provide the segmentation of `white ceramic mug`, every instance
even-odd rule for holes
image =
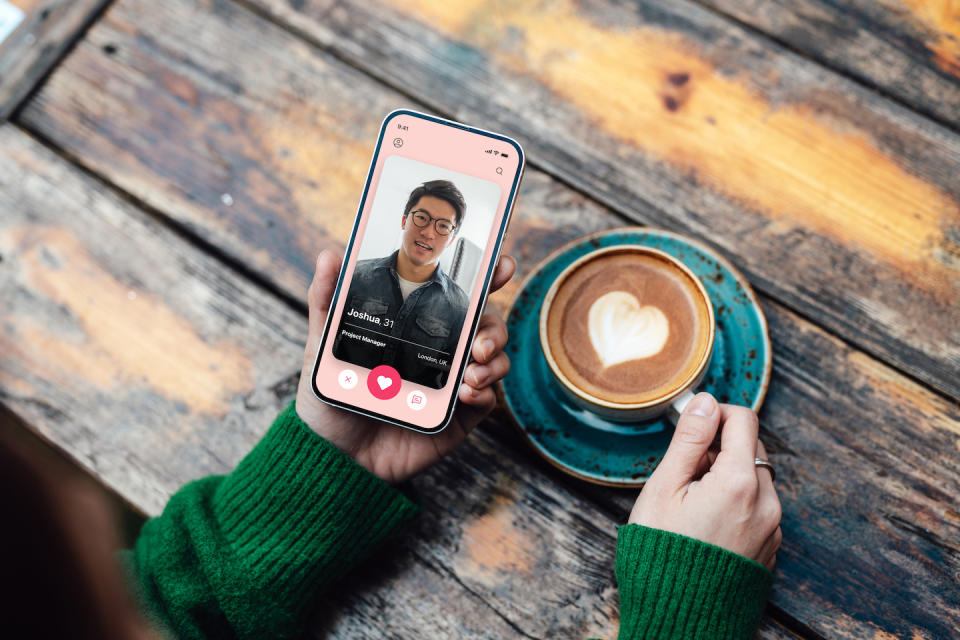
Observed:
[[[639,245],[621,245],[595,250],[576,260],[559,274],[548,291],[541,306],[539,335],[542,349],[551,372],[569,398],[578,405],[604,418],[619,422],[634,422],[650,420],[665,414],[675,423],[679,415],[694,396],[706,373],[710,362],[716,331],[714,309],[704,285],[688,267],[676,258],[660,250]],[[594,395],[578,387],[561,371],[551,350],[547,336],[547,320],[550,308],[562,284],[568,276],[591,260],[617,252],[634,252],[646,254],[668,262],[689,278],[691,291],[696,291],[705,304],[708,320],[704,324],[709,334],[696,366],[689,375],[665,392],[643,402],[629,403],[614,402]]]

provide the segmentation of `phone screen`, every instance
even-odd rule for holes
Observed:
[[[314,369],[313,388],[320,400],[423,432],[439,432],[450,420],[478,322],[522,173],[524,160],[520,145],[508,137],[408,110],[391,112],[383,122]]]

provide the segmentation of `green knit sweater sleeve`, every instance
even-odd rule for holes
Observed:
[[[420,510],[407,496],[368,472],[301,422],[292,404],[278,416],[266,435],[229,475],[204,478],[183,487],[170,500],[162,514],[146,523],[127,562],[135,574],[137,592],[149,616],[180,638],[289,638],[302,632],[309,606],[322,587],[339,577]]]
[[[620,598],[620,640],[649,639],[747,639],[755,636],[773,580],[773,573],[757,562],[717,546],[674,533],[633,524],[619,527],[616,569]]]

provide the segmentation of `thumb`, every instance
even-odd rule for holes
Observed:
[[[692,480],[696,474],[701,460],[713,441],[719,425],[721,414],[717,401],[708,393],[699,393],[691,400],[679,418],[674,435],[662,460],[654,473],[672,489],[680,489]]]
[[[316,342],[319,346],[319,340],[322,333],[339,274],[342,260],[340,255],[332,250],[324,250],[318,256],[315,273],[308,291],[308,342]]]

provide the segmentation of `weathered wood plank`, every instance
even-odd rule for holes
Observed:
[[[78,48],[27,113],[26,123],[50,137],[85,163],[262,274],[292,297],[305,286],[316,248],[336,242],[338,225],[349,225],[356,203],[317,211],[296,204],[305,195],[321,205],[357,187],[344,201],[356,198],[380,115],[401,98],[228,3],[217,3],[183,21],[184,5],[172,2],[158,7],[135,3],[118,4]],[[879,630],[919,629],[921,638],[956,622],[956,612],[948,609],[937,618],[899,584],[879,583],[868,604],[857,600],[863,589],[857,574],[838,576],[831,566],[808,566],[784,553],[779,572],[795,572],[789,591],[777,590],[775,600],[791,616],[817,610],[823,613],[802,622],[831,636],[861,637]],[[525,269],[560,242],[597,228],[621,223],[621,219],[539,172],[528,172],[507,250],[520,250]],[[887,497],[864,491],[869,501],[824,514],[817,527],[797,528],[792,534],[811,536],[799,548],[834,547],[825,533],[843,529],[869,534],[876,546],[851,562],[875,561],[912,544],[912,533],[890,528],[876,531],[866,523]],[[486,471],[504,469],[507,477],[530,477],[509,493],[522,503],[532,492],[553,490],[548,478],[564,484],[574,496],[588,489],[540,466],[531,453],[482,433],[473,447],[456,454],[454,467],[488,441],[495,452]],[[818,427],[802,456],[774,458],[778,465],[815,467],[825,446],[834,459],[845,459],[848,423],[831,417],[830,406],[802,404],[780,409],[792,422],[808,421]],[[515,591],[505,590],[478,570],[459,574],[453,561],[441,565],[497,610],[519,615],[510,622],[528,631],[556,632],[519,606],[540,585],[511,575]],[[955,452],[957,418],[946,403],[861,354],[864,361],[894,381],[888,404],[904,402],[931,407],[932,432],[911,434],[921,448],[944,441]],[[904,581],[918,593],[955,594],[956,586],[941,572],[912,576]],[[449,482],[453,503],[436,498],[437,508],[461,504],[477,476],[428,475]],[[800,350],[782,375],[821,380],[813,354]],[[884,469],[873,464],[853,466],[847,484],[860,488],[870,486]],[[811,493],[784,500],[786,510],[815,515],[818,495],[811,484]],[[937,497],[933,511],[938,536],[951,534],[952,519]],[[957,487],[957,473],[936,462],[935,476],[948,493]],[[911,482],[903,482],[905,501],[923,506],[925,499]],[[511,521],[539,526],[527,507],[510,512]],[[594,513],[589,505],[572,496],[561,510]],[[886,419],[882,403],[862,420],[869,427]],[[511,533],[498,542],[523,552],[523,540]],[[485,477],[474,503],[496,492]],[[402,593],[383,604],[393,612],[404,606]],[[774,443],[783,437],[779,425],[765,420]],[[921,552],[950,564],[953,556],[921,548]],[[587,531],[582,535],[598,547],[611,542]],[[443,540],[461,541],[463,533],[443,528]],[[447,551],[427,548],[422,558],[442,558]],[[843,603],[840,608],[818,595],[821,589]],[[641,204],[640,214],[653,220],[660,214]],[[768,314],[789,312],[767,299]],[[461,531],[470,514],[455,510]],[[310,184],[305,176],[329,177],[329,182]],[[604,605],[598,599],[594,615],[603,620]],[[822,333],[811,325],[798,321],[814,337]],[[416,620],[414,613],[395,613],[399,619]],[[912,511],[905,507],[897,515],[909,520]],[[885,455],[900,455],[899,442]],[[233,193],[228,206],[218,196]],[[838,382],[824,377],[821,383],[828,387]]]
[[[274,388],[285,394],[292,366],[277,354],[295,354],[302,339],[302,319],[252,286],[230,276],[221,265],[185,245],[184,241],[105,193],[102,184],[78,178],[76,171],[8,124],[0,127],[0,266],[3,313],[0,370],[3,402],[90,472],[147,514],[157,514],[191,466],[211,472],[226,472],[245,453],[281,405]]]
[[[761,417],[761,436],[778,470],[777,485],[783,507],[784,544],[779,555],[772,604],[823,637],[871,638],[884,636],[929,638],[954,637],[960,630],[960,502],[960,404],[946,400],[830,335],[768,298],[762,298],[774,349],[774,373]],[[531,451],[526,463],[559,482],[570,484],[618,517],[626,519],[636,493],[589,486],[567,478]],[[563,209],[575,211],[570,238],[617,224],[610,212],[572,195],[565,196]],[[555,187],[523,194],[524,218],[550,219],[558,201]],[[507,248],[522,246],[530,259],[545,255],[564,240],[565,225],[557,224],[562,236],[541,239],[514,233]],[[500,427],[496,440],[507,445],[516,436]],[[520,265],[525,272],[532,266],[527,261]]]
[[[524,142],[534,163],[635,220],[687,232],[725,250],[759,288],[859,346],[947,393],[960,397],[960,315],[960,182],[960,136],[689,2],[661,0],[636,3],[554,1],[537,3],[407,1],[243,0],[385,82],[454,117],[507,131]]]
[[[960,406],[931,393],[780,307],[765,305],[774,349],[774,371],[761,418],[761,436],[777,468],[777,487],[784,511],[782,526],[785,541],[778,557],[778,579],[771,602],[825,637],[870,637],[937,638],[956,637],[960,632],[960,488]],[[593,493],[612,513],[628,513],[634,499],[630,494]]]
[[[878,397],[868,396],[863,400],[874,409],[865,416],[849,416],[849,410],[836,414],[832,407],[834,398],[823,397],[823,391],[811,398],[809,393],[797,400],[784,402],[777,395],[781,389],[799,383],[809,385],[813,379],[818,386],[834,388],[836,381],[829,377],[817,382],[813,372],[837,370],[836,364],[829,366],[837,345],[827,337],[827,344],[813,343],[807,353],[806,342],[809,335],[820,334],[800,320],[793,320],[797,326],[778,331],[777,319],[783,317],[790,321],[790,314],[775,307],[767,308],[774,328],[775,344],[779,345],[783,337],[793,336],[801,353],[794,353],[789,349],[778,353],[778,370],[788,367],[775,381],[764,420],[775,439],[767,441],[789,490],[781,486],[786,515],[784,524],[788,537],[780,562],[775,602],[782,592],[781,585],[792,576],[802,597],[798,600],[824,617],[824,603],[810,596],[811,583],[816,585],[814,591],[829,602],[843,603],[835,614],[819,621],[826,624],[849,625],[844,635],[838,632],[831,637],[856,637],[862,628],[899,629],[896,625],[882,626],[886,621],[871,618],[854,623],[844,621],[846,616],[856,613],[855,592],[834,573],[836,556],[844,548],[842,540],[824,536],[825,531],[847,530],[847,539],[874,541],[877,546],[856,549],[865,556],[862,567],[859,558],[847,559],[851,575],[862,573],[865,567],[872,567],[887,554],[893,553],[902,563],[904,557],[922,562],[934,550],[943,560],[942,571],[949,571],[950,564],[955,561],[954,552],[941,541],[955,539],[955,523],[951,524],[949,516],[949,496],[956,486],[956,469],[946,475],[940,470],[941,460],[957,447],[957,415],[940,400],[858,353],[851,351],[854,370],[842,370],[837,373],[852,380],[864,381],[863,369],[871,373],[872,380],[887,380]],[[351,637],[373,617],[386,615],[401,628],[415,630],[425,616],[432,621],[436,615],[443,624],[439,629],[449,629],[452,602],[436,600],[450,585],[434,583],[445,574],[453,575],[473,593],[479,593],[482,600],[508,607],[502,612],[525,632],[535,636],[544,630],[527,625],[532,617],[543,617],[544,611],[530,611],[539,605],[517,595],[542,590],[545,584],[530,581],[543,580],[548,584],[556,574],[563,576],[565,584],[579,574],[589,582],[573,582],[580,591],[566,595],[574,598],[569,605],[571,615],[593,616],[591,623],[611,614],[609,609],[583,611],[573,604],[584,605],[576,596],[605,586],[598,582],[603,567],[602,548],[609,554],[612,548],[611,519],[575,497],[579,484],[558,476],[552,467],[538,468],[538,461],[532,453],[517,452],[520,440],[501,437],[495,425],[487,424],[488,433],[480,432],[471,444],[422,480],[419,487],[433,516],[425,520],[405,547],[435,568],[418,565],[410,571],[426,580],[428,575],[436,574],[429,588],[406,573],[389,575],[383,588],[395,595],[363,595],[380,584],[378,577],[371,583],[360,580],[357,591],[336,599],[343,606],[350,606],[349,615],[337,618],[338,637]],[[121,482],[141,483],[155,478],[155,471],[145,471],[135,456],[131,462],[130,440],[138,441],[140,455],[148,455],[157,463],[163,460],[168,474],[171,461],[177,460],[173,478],[164,478],[160,483],[169,491],[193,475],[222,470],[221,463],[207,459],[198,461],[192,448],[198,446],[219,456],[223,435],[212,443],[205,442],[207,433],[186,444],[179,443],[174,453],[181,458],[166,458],[166,453],[158,454],[151,442],[146,449],[139,440],[140,426],[135,423],[144,412],[143,404],[157,403],[147,394],[136,394],[129,406],[118,409],[115,404],[112,419],[135,431],[126,442],[117,440],[114,433],[99,433],[93,442],[83,443],[82,448],[103,459],[122,457],[124,465],[131,465]],[[881,419],[876,416],[877,404],[881,413],[889,412],[913,425],[931,429],[931,435],[905,433],[902,437],[905,443],[915,442],[919,436],[934,451],[916,449],[932,458],[926,468],[931,477],[919,484],[914,477],[903,480],[902,473],[916,473],[906,463],[903,469],[896,469],[891,480],[879,481],[877,487],[870,483],[883,476],[893,449],[898,456],[915,455],[902,442],[884,442],[882,433],[878,438],[876,458],[863,462],[857,459],[874,444],[868,440],[853,450],[854,456],[848,457],[845,448],[830,450],[837,426],[837,415],[841,427],[860,419],[869,435]],[[534,227],[561,198],[567,198],[573,209],[581,213],[571,221],[615,222],[616,218],[571,195],[543,176],[534,181],[535,190],[525,194],[525,202],[532,204],[518,220],[521,228]],[[39,191],[36,206],[42,206],[45,211],[63,211],[67,216],[48,214],[53,220],[74,219],[74,210],[58,200],[51,201],[50,195],[55,188],[74,207],[88,206],[89,195],[78,197],[70,182],[57,171]],[[875,506],[888,500],[887,490],[901,500],[882,512],[886,519],[901,523],[915,521],[918,513],[922,516],[926,539],[936,541],[927,548],[912,548],[919,529],[872,531],[876,524],[862,515],[876,512]],[[151,227],[148,231],[128,230],[126,235],[132,238],[159,237],[160,248],[146,251],[142,245],[128,248],[144,261],[146,269],[156,268],[157,258],[162,257],[164,263],[180,263],[182,258],[169,261],[173,241]],[[824,474],[812,465],[835,460],[843,461],[831,467],[838,469],[855,469],[855,477],[845,479],[856,486],[856,503],[850,503],[850,495],[830,483],[843,477]],[[117,251],[108,234],[79,215],[74,224],[84,227],[107,255],[115,255]],[[196,290],[189,274],[215,271],[211,266],[205,269],[190,265],[183,274],[171,274],[168,280],[179,283],[177,289]],[[175,441],[184,434],[170,434],[168,426],[158,423],[147,425],[147,430],[164,441]],[[258,399],[247,399],[245,405],[256,406],[266,398],[271,412],[280,401],[275,391],[261,390]],[[63,418],[84,405],[81,398],[68,398],[59,405]],[[36,177],[4,168],[4,175],[13,176],[9,185],[37,181]],[[426,595],[419,590],[428,590],[437,608],[408,610],[405,603],[416,602],[423,608]],[[233,295],[228,307],[241,309],[270,308],[270,303],[239,303]],[[615,502],[625,515],[634,496],[627,492],[610,492],[621,497]],[[571,556],[580,545],[589,550],[586,566],[566,564],[580,559]],[[55,160],[43,156],[28,165],[32,172],[55,165]],[[244,438],[247,447],[255,436],[248,428],[232,429],[231,439]],[[896,405],[883,406],[884,397],[910,401],[907,407],[921,407],[904,411]],[[287,341],[274,360],[282,360],[298,349]],[[911,614],[919,617],[911,631],[937,628],[922,626],[931,622],[922,618],[923,610]],[[196,302],[185,298],[175,300],[175,308],[188,312]],[[559,228],[561,234],[579,235],[587,230],[573,225]],[[244,414],[235,416],[258,431],[257,417]],[[806,425],[809,420],[820,429],[812,434],[810,428],[795,436],[791,430]],[[142,320],[136,313],[117,321],[141,326]],[[556,538],[555,528],[570,530],[575,539]],[[44,257],[51,262],[58,260],[58,247],[49,243],[46,249],[54,258]],[[87,308],[66,309],[63,315],[82,317]],[[884,601],[886,594],[871,584],[875,603]],[[555,543],[532,549],[530,537]],[[818,563],[825,547],[834,551],[829,562]],[[117,267],[126,270],[129,257],[119,253]],[[772,422],[766,416],[777,406],[786,405]],[[558,239],[552,239],[534,245],[544,252]],[[922,577],[910,575],[901,583],[891,579],[892,585],[907,584]],[[14,252],[5,246],[2,252],[8,265]],[[795,569],[804,563],[814,563],[813,568],[807,566],[798,578]],[[886,574],[896,577],[896,566],[882,566]],[[121,379],[130,376],[121,368],[110,377]],[[937,482],[942,493],[931,493],[928,482]],[[936,619],[945,621],[950,609],[940,609]],[[547,620],[547,631],[557,632],[556,620]],[[177,420],[192,422],[197,418],[190,414],[177,416]],[[539,557],[554,548],[563,549],[557,556]],[[96,472],[111,475],[109,461]],[[59,327],[55,337],[76,333]],[[902,615],[903,609],[890,608],[891,616]],[[949,602],[949,579],[947,591],[936,591]],[[545,478],[555,477],[560,487],[552,486]],[[819,357],[807,368],[802,364],[811,357]],[[88,394],[90,390],[80,387],[71,393]],[[30,371],[44,371],[34,362],[30,364]],[[479,621],[468,616],[467,629]],[[400,567],[410,567],[409,560],[398,560]],[[145,276],[135,274],[122,279],[137,280]],[[98,289],[110,289],[103,286],[104,279],[97,278]],[[30,401],[19,400],[13,403],[31,407]],[[823,508],[832,498],[838,501],[828,509]],[[923,603],[924,599],[916,597],[904,601]],[[234,450],[242,448],[235,440],[229,447]],[[34,420],[42,420],[39,413],[32,410]],[[51,350],[55,357],[59,357],[60,347]],[[841,387],[834,393],[845,393],[850,390]],[[59,363],[53,362],[46,368],[55,369]],[[25,198],[15,200],[23,208]],[[17,299],[4,291],[5,299]],[[797,495],[797,487],[803,488],[803,495]],[[791,595],[789,605],[797,607]],[[100,398],[101,402],[111,403],[110,399]],[[886,538],[893,534],[895,544]],[[897,591],[896,598],[903,597],[903,592]],[[70,447],[78,446],[78,442],[69,442]],[[125,488],[135,491],[137,484]],[[45,400],[41,406],[52,407]],[[824,584],[824,574],[831,577]],[[50,415],[57,415],[54,410],[48,409]],[[293,386],[286,384],[287,394]],[[415,584],[405,588],[408,580]],[[285,385],[273,385],[276,390]],[[252,341],[243,337],[244,344]],[[527,214],[534,220],[526,221]]]
[[[960,131],[960,7],[952,0],[805,0],[793,1],[769,0],[696,0],[766,33],[796,50],[901,100],[921,112],[939,120]]]
[[[276,412],[290,400],[295,390],[306,324],[304,318],[121,200],[8,124],[0,129],[0,294],[5,302],[0,339],[0,400],[72,459],[150,516],[159,513],[171,493],[192,478],[228,471],[265,431]],[[403,637],[449,638],[451,628],[464,630],[462,637],[512,637],[513,627],[497,611],[502,602],[486,603],[459,584],[454,573],[415,553],[399,560],[386,592],[375,589],[383,571],[365,578],[354,613],[363,620],[394,616],[412,625]],[[585,612],[611,609],[614,525],[586,503],[564,494],[562,500],[576,513],[598,518],[600,535],[590,554],[561,556],[557,569],[602,585],[603,599],[578,584],[552,585],[545,575],[523,579],[543,581],[530,604],[547,610],[552,602],[580,598]],[[419,525],[418,546],[452,546],[445,554],[457,560],[460,541],[439,518],[468,522],[479,501],[444,505],[444,514],[432,509]],[[562,612],[550,623],[580,635],[606,632],[576,612]],[[459,472],[452,483],[456,491],[470,493],[475,479]],[[550,536],[564,549],[578,528],[567,527]],[[327,610],[324,624],[344,625],[340,611]],[[602,577],[576,567],[606,565],[610,570]],[[536,623],[531,630],[539,636],[548,634],[547,622]],[[377,631],[395,638],[403,628]],[[437,474],[432,485],[452,480]],[[542,523],[536,523],[538,536],[546,536]]]
[[[296,386],[287,369],[300,361],[304,319],[124,203],[10,126],[0,127],[0,257],[0,293],[6,302],[0,346],[0,399],[55,446],[147,514],[158,514],[170,493],[192,478],[228,470],[256,442],[277,410],[289,400]],[[455,567],[477,561],[484,549],[461,551],[455,522],[476,532],[468,541],[483,547],[492,535],[514,555],[531,536],[556,542],[556,564],[543,573],[509,578],[521,591],[505,595],[541,612],[553,610],[556,602],[578,603],[558,610],[549,620],[531,620],[529,637],[551,637],[556,628],[575,636],[614,636],[617,622],[613,564],[614,522],[559,486],[551,493],[568,508],[549,520],[527,524],[522,539],[513,540],[513,529],[499,532],[500,519],[484,520],[485,497],[473,489],[476,480],[450,463],[423,482],[469,496],[465,502],[428,502],[431,508],[399,555],[394,547],[363,567],[323,606],[316,626],[335,638],[470,638],[515,637],[517,628],[500,610],[504,602],[486,600],[463,586]],[[581,518],[590,518],[590,546],[582,555],[566,551],[581,534]],[[774,621],[765,621],[761,638],[794,638]],[[500,484],[518,485],[501,473],[482,490],[497,491]],[[452,547],[441,554],[454,568],[426,555],[445,545]],[[517,511],[502,493],[496,500],[499,511]],[[556,572],[580,579],[558,584],[551,579]],[[485,451],[492,451],[496,443],[480,436]],[[528,483],[533,496],[542,479]]]
[[[66,51],[92,19],[105,7],[110,0],[12,0],[11,4],[22,10],[25,15],[24,19],[13,33],[0,43],[0,123],[6,120],[14,110]]]
[[[0,337],[0,394],[5,404],[57,447],[148,515],[158,513],[169,494],[189,479],[228,470],[257,439],[277,409],[287,402],[296,385],[284,368],[299,361],[304,319],[186,243],[8,125],[0,128],[0,293],[6,302]],[[420,491],[427,496],[429,511],[403,545],[407,553],[386,552],[350,580],[351,589],[338,589],[319,626],[337,637],[514,637],[516,628],[502,602],[522,601],[533,614],[521,621],[532,637],[549,637],[560,628],[574,636],[613,636],[617,617],[612,575],[614,522],[561,486],[553,487],[514,459],[524,451],[509,451],[481,432],[453,459],[420,481]],[[497,576],[514,558],[537,563],[541,573]],[[501,582],[495,592],[478,595],[460,583],[470,578]],[[792,637],[775,622],[766,621],[761,638]],[[532,517],[525,514],[530,501],[543,503],[563,506],[554,513],[535,503]],[[477,482],[476,463],[491,477]],[[501,555],[488,557],[493,543]],[[528,545],[532,535],[541,546]]]
[[[305,291],[317,251],[328,246],[342,248],[349,235],[381,115],[406,103],[400,96],[382,91],[364,75],[290,37],[229,1],[194,4],[181,0],[161,4],[142,1],[117,3],[63,63],[72,67],[68,77],[58,72],[49,79],[58,89],[40,91],[23,122],[62,149],[152,207],[160,209],[286,291]]]

